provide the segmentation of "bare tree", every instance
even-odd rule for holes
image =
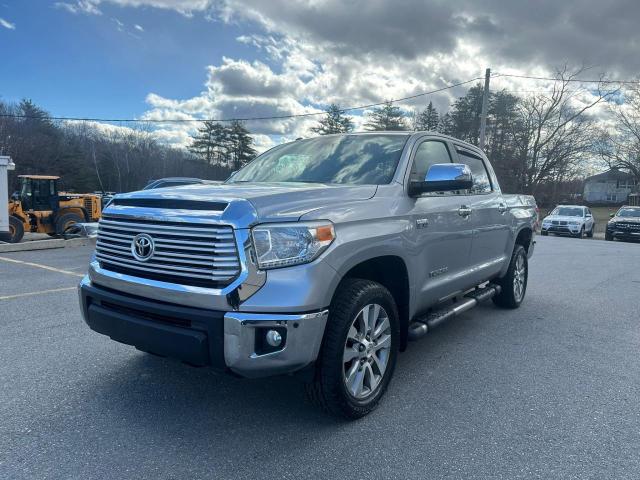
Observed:
[[[629,171],[640,185],[640,82],[627,87],[623,93],[623,102],[612,107],[615,121],[614,128],[602,131],[599,139],[598,152],[609,168],[615,168]]]
[[[518,165],[516,172],[519,178],[519,188],[534,194],[542,183],[564,181],[572,177],[580,162],[592,153],[595,123],[586,113],[594,107],[616,93],[617,89],[605,89],[606,82],[601,82],[596,89],[587,91],[580,87],[573,89],[574,82],[585,69],[580,69],[572,72],[565,67],[557,72],[558,79],[554,84],[550,94],[539,94],[524,98],[519,104],[519,117],[513,128],[517,147]]]

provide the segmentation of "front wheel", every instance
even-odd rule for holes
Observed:
[[[594,234],[595,227],[595,223],[594,223],[591,228],[589,232],[587,233],[587,237],[589,238],[593,238]]]
[[[84,222],[84,218],[78,214],[74,213],[67,213],[62,215],[56,220],[55,225],[57,234],[64,234],[65,230],[75,224]]]
[[[24,233],[24,227],[22,221],[18,218],[14,216],[9,216],[9,230],[6,234],[5,232],[0,233],[0,241],[11,243],[19,243],[23,239]]]
[[[520,245],[516,245],[513,252],[507,273],[495,282],[501,286],[501,292],[497,295],[493,297],[493,301],[498,307],[513,309],[518,308],[523,301],[526,291],[528,279],[528,262],[526,250]]]
[[[613,241],[613,235],[608,232],[606,232],[605,235],[605,240],[608,241]]]
[[[373,281],[357,279],[346,279],[341,284],[330,306],[330,313],[320,354],[317,363],[317,369],[314,381],[306,385],[306,392],[309,399],[329,413],[351,419],[360,418],[374,410],[386,390],[394,371],[399,344],[400,327],[397,307],[391,293],[381,285]]]

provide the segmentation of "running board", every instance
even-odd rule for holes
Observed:
[[[481,302],[489,299],[500,293],[501,289],[500,285],[490,284],[488,286],[476,289],[466,294],[461,301],[432,312],[423,317],[417,319],[410,324],[408,332],[408,340],[412,341],[417,340],[427,334],[429,330],[434,328],[448,320],[461,314],[471,309]]]

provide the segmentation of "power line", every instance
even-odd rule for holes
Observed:
[[[509,74],[503,74],[497,73],[493,75],[492,74],[492,78],[501,77],[507,77],[536,80],[557,81],[585,83],[617,84],[636,84],[640,83],[640,80],[607,80],[599,79],[595,80],[591,79],[565,78],[567,79],[559,78],[536,76],[523,75]]]
[[[252,117],[224,118],[220,119],[120,119],[69,117],[45,117],[50,120],[119,123],[142,122],[155,123],[180,123],[203,122],[207,121],[216,122],[251,121],[274,120],[297,118],[308,117],[320,115],[325,115],[324,111],[299,114],[282,115],[274,116]],[[483,79],[483,77],[476,77],[469,80],[453,84],[434,90],[396,99],[364,105],[349,107],[340,109],[341,112],[346,112],[371,108],[383,105],[387,103],[397,103],[433,94],[477,81]],[[13,118],[32,119],[43,118],[43,116],[12,114],[0,114],[0,118]]]

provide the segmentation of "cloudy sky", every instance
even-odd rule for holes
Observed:
[[[636,78],[640,69],[640,3],[636,0],[596,1],[428,0],[0,0],[0,99],[14,101],[29,97],[57,116],[157,119],[176,118],[223,118],[297,114],[317,111],[332,101],[348,107],[408,96],[483,75],[486,66],[494,72],[547,76],[562,64],[590,66],[587,77]],[[262,149],[273,142],[306,135],[313,119],[249,122]],[[525,94],[550,88],[547,82],[495,77],[491,87]],[[465,92],[465,86],[402,104],[407,111],[432,101],[441,110],[446,110],[453,98]],[[190,125],[159,124],[157,137],[180,145],[188,141]],[[356,111],[356,124],[361,124],[363,111]]]

